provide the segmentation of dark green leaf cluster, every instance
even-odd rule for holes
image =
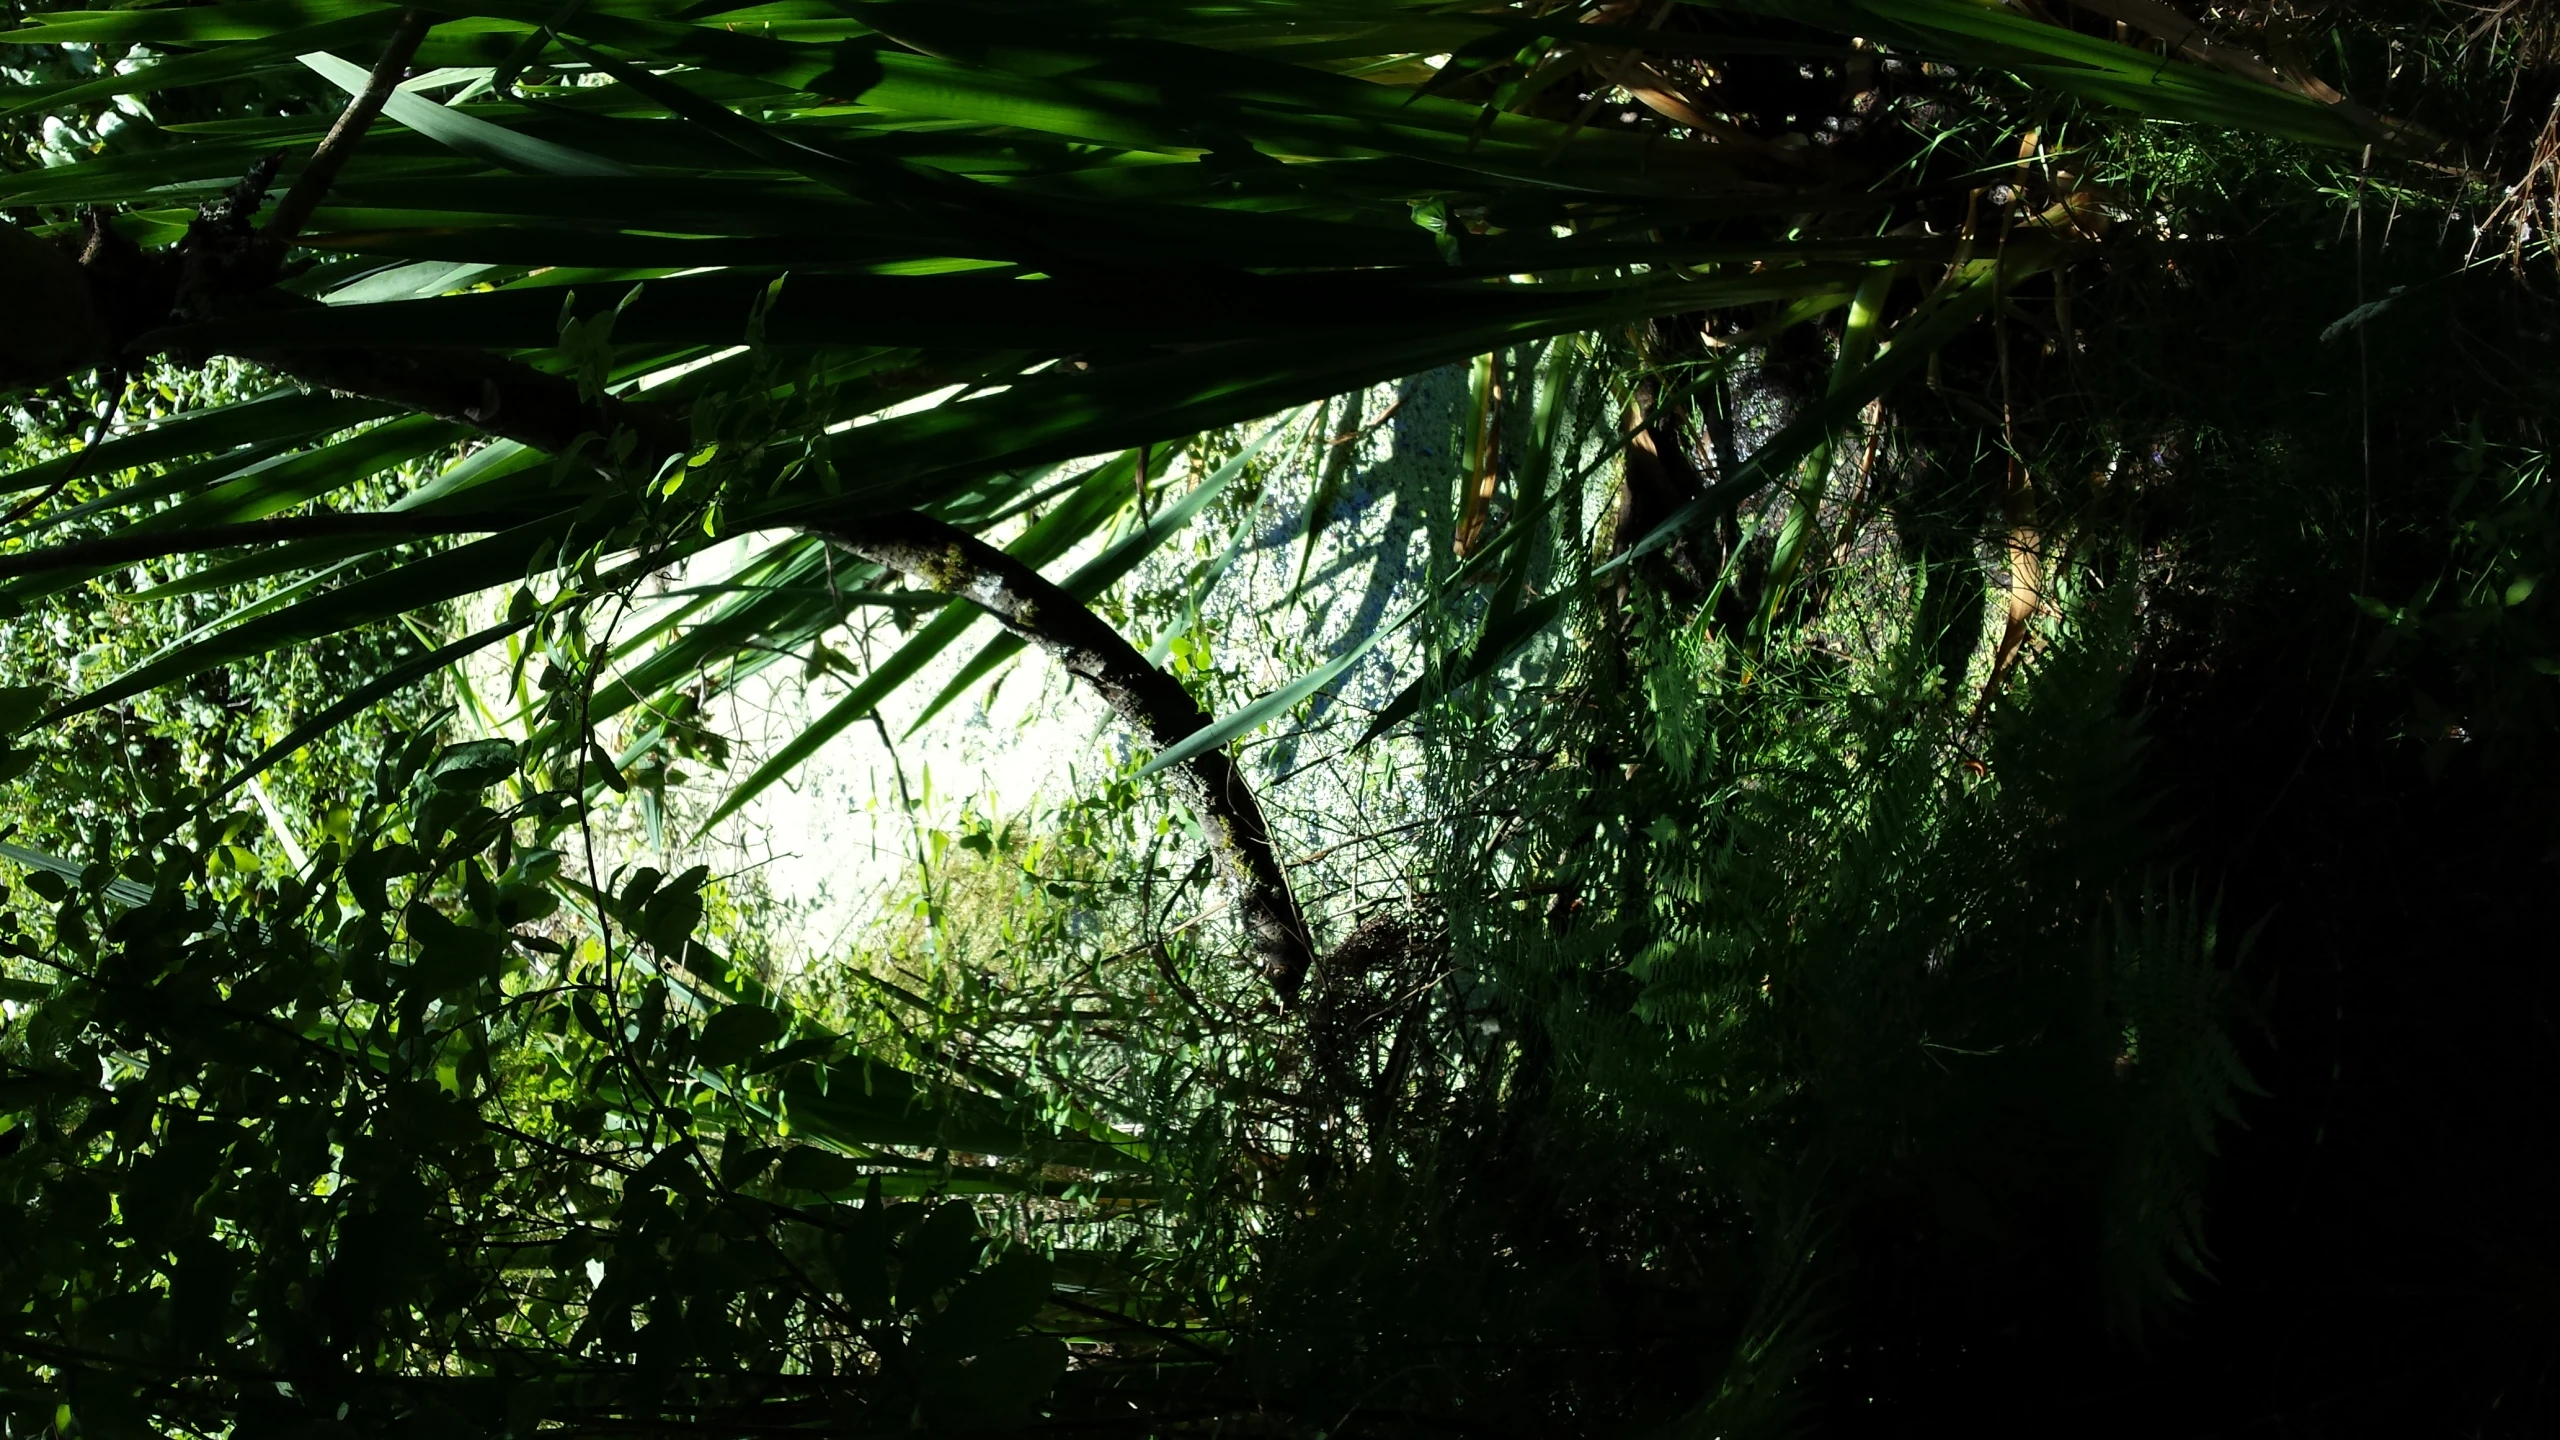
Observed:
[[[1671,98],[1620,111],[1621,66],[1578,42],[1622,28],[1588,8],[1282,5],[777,3],[747,7],[630,3],[435,5],[414,65],[300,234],[310,263],[259,295],[201,297],[119,339],[133,354],[230,352],[364,401],[291,396],[206,415],[0,479],[14,492],[181,457],[193,465],[94,501],[110,535],[172,554],[280,542],[197,577],[199,592],[290,575],[291,599],[213,618],[193,642],[79,696],[88,707],[596,556],[602,548],[666,566],[722,537],[912,507],[978,530],[1035,502],[1022,476],[1066,459],[1158,443],[1541,337],[1671,313],[1785,306],[1795,322],[1843,304],[1882,265],[1955,263],[1884,352],[1704,505],[1764,486],[2069,242],[2030,211],[1995,262],[1974,255],[1975,211],[1881,186],[1941,150],[1924,117],[1966,90],[1944,63],[2006,69],[2094,104],[2340,144],[2364,138],[2352,112],[2291,89],[1959,0],[1777,6],[1746,0],[1670,6],[1643,32],[1674,87],[1716,85],[1711,117]],[[138,275],[250,166],[284,153],[288,186],[402,11],[366,0],[37,12],[13,45],[132,55],[116,70],[19,92],[16,115],[126,98],[143,110],[80,163],[0,176],[0,200],[64,237],[96,206]],[[780,589],[697,612],[728,658],[768,654],[882,599],[876,576],[831,577],[822,603],[801,590],[824,555],[804,538],[765,551],[740,579]],[[358,518],[294,528],[301,506],[344,503],[366,477],[449,446],[469,423],[510,438]],[[518,358],[594,405],[613,387],[634,406],[566,414],[519,370],[433,379],[456,352]],[[1104,533],[1115,512],[1086,506],[1031,548],[1052,556]],[[374,668],[350,705],[414,686],[448,656]],[[759,789],[869,707],[850,701],[745,788]],[[77,572],[27,529],[3,564]],[[98,269],[90,287],[123,306],[148,284]],[[348,437],[355,410],[423,413]],[[24,572],[1,592],[24,604],[52,582]],[[677,701],[663,679],[619,701]],[[174,512],[147,513],[150,496],[193,492]]]
[[[291,880],[226,891],[207,884],[208,835],[171,812],[143,827],[148,844],[121,858],[26,872],[51,917],[5,942],[39,980],[12,980],[0,1052],[0,1179],[13,1220],[0,1271],[11,1426],[102,1436],[188,1431],[491,1434],[603,1430],[676,1417],[727,1424],[1000,1425],[1022,1420],[1061,1374],[1067,1352],[1056,1336],[1026,1329],[1049,1303],[1048,1261],[1026,1250],[993,1252],[968,1204],[892,1201],[855,1135],[1021,1149],[1022,1137],[940,1124],[914,1081],[753,1000],[728,1006],[688,976],[702,876],[635,875],[607,906],[626,939],[601,946],[559,922],[561,794],[493,795],[518,781],[514,747],[496,740],[443,747],[424,736],[383,773],[351,836]]]

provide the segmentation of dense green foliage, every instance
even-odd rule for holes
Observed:
[[[1048,1262],[1024,1251],[982,1267],[978,1219],[965,1203],[887,1200],[875,1175],[863,1205],[810,1204],[808,1195],[862,1188],[831,1152],[770,1144],[798,1109],[805,1133],[866,1112],[895,1132],[934,1133],[908,1081],[750,1001],[691,1024],[665,981],[538,933],[557,901],[559,797],[539,795],[493,810],[483,795],[514,776],[504,741],[439,748],[426,736],[384,769],[344,845],[330,840],[306,879],[226,888],[207,883],[221,839],[165,811],[140,824],[167,837],[111,873],[30,871],[27,886],[55,906],[44,963],[66,979],[17,1024],[15,1171],[24,1230],[7,1272],[28,1343],[14,1358],[54,1373],[52,1387],[13,1386],[12,1426],[43,1429],[51,1389],[77,1422],[98,1433],[289,1424],[315,1409],[361,1429],[397,1423],[520,1429],[656,1407],[852,1420],[873,1407],[969,1425],[1016,1419],[1057,1377],[1062,1345],[1015,1334],[1042,1304]],[[641,874],[604,907],[659,958],[681,954],[700,911],[699,877]],[[815,1077],[806,1096],[770,1072],[794,1061]],[[60,1147],[92,1157],[49,1178]],[[579,1356],[621,1354],[637,1368],[583,1364]],[[888,1385],[847,1381],[882,1363]]]
[[[1432,5],[1400,0],[452,3],[256,0],[32,12],[6,37],[9,241],[26,299],[6,373],[58,359],[0,483],[0,818],[15,874],[0,913],[0,1415],[10,1436],[725,1434],[981,1431],[1710,1436],[2033,1420],[2111,1386],[2189,1424],[2274,1309],[2216,1276],[2279,1250],[2342,1127],[2350,934],[2421,845],[2478,872],[2481,936],[2527,936],[2554,850],[2550,250],[2555,22],[2539,7],[2188,5],[2100,5],[1901,0]],[[929,721],[1020,652],[939,585],[838,543],[910,510],[997,545],[1129,636],[1225,717],[1028,812],[946,811],[849,955],[781,977],[720,877],[641,865],[615,836],[735,813],[931,673]],[[1366,386],[1463,365],[1465,404],[1434,450],[1429,566],[1410,601],[1274,688],[1217,668],[1202,602],[1291,466],[1311,479],[1287,535],[1301,578],[1345,501]],[[1324,953],[1294,1007],[1250,969],[1203,852],[1216,840],[1155,783],[1184,757],[1267,732],[1420,806],[1344,895],[1302,893]],[[2511,1136],[2477,1203],[2409,1189],[2444,1249],[2407,1248],[2492,1298],[2446,1413],[2480,1433],[2530,1433],[2553,1415],[2546,1142]],[[255,248],[262,189],[290,196],[383,47],[412,75],[275,255]],[[733,755],[716,707],[790,665],[849,684],[773,753]],[[1379,713],[1344,715],[1326,688],[1392,638],[1422,663]],[[2483,1033],[2549,1026],[2548,983],[2484,968]],[[2325,1099],[2303,996],[2338,975]],[[2414,1085],[2462,1044],[2409,1027]],[[2317,1383],[2396,1399],[2349,1358]],[[2486,1086],[2534,1093],[2521,1040]],[[2226,1428],[2318,1412],[2290,1391]],[[1293,584],[1265,633],[1313,625]]]

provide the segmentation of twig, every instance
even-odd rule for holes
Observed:
[[[1332,436],[1324,442],[1326,447],[1338,447],[1358,440],[1389,422],[1398,413],[1407,396],[1400,394],[1379,416],[1357,429]]]
[[[1151,957],[1159,974],[1168,984],[1194,1011],[1207,1018],[1210,1012],[1199,995],[1181,976],[1166,945],[1159,939],[1144,947]]]
[[[403,10],[393,35],[370,75],[365,90],[351,99],[260,232],[261,244],[278,255],[293,243],[331,188],[348,159],[401,80],[432,23],[420,9]]]
[[[40,493],[0,516],[0,530],[12,525],[32,514],[61,493],[79,472],[72,456],[64,456],[64,472]],[[109,391],[107,408],[98,418],[86,448],[93,450],[103,442],[119,413],[124,396],[130,388],[131,379],[120,370],[116,374],[116,382]],[[0,576],[9,573],[5,568],[0,568]],[[0,567],[4,567],[7,561],[0,561]]]
[[[879,710],[875,705],[868,715],[892,764],[903,811],[908,817],[908,834],[914,848],[920,884],[926,886],[929,893],[932,882],[932,869],[918,825],[921,820],[893,739]]]

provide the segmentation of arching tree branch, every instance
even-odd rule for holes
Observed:
[[[0,224],[0,257],[34,270],[61,315],[43,340],[0,337],[0,384],[28,383],[121,355],[146,353],[173,339],[168,326],[309,303],[274,290],[275,262],[328,190],[340,166],[399,82],[427,26],[415,11],[407,14],[362,94],[351,102],[262,232],[247,227],[274,163],[262,163],[227,204],[207,208],[180,246],[148,256],[98,222],[80,257]],[[584,450],[599,468],[645,476],[688,447],[690,428],[683,410],[585,393],[574,380],[480,350],[263,350],[251,345],[230,352],[310,386],[353,394],[458,422],[557,456]],[[1189,694],[1080,602],[1010,556],[938,520],[904,513],[804,525],[807,530],[939,591],[967,599],[1094,686],[1114,712],[1161,748],[1189,736],[1211,721]],[[1283,1003],[1294,1006],[1314,960],[1311,935],[1274,850],[1269,826],[1248,783],[1229,756],[1211,750],[1176,771],[1244,916],[1263,970]],[[123,563],[182,550],[318,536],[373,537],[490,528],[499,517],[302,516],[173,537],[123,535],[0,558],[0,576]]]
[[[1161,749],[1191,735],[1212,720],[1177,679],[1147,662],[1139,651],[1085,605],[1017,559],[941,521],[912,512],[809,525],[807,530],[934,589],[972,602],[1020,638],[1051,654],[1066,670],[1091,684],[1115,713]],[[1233,888],[1264,972],[1284,1004],[1295,1005],[1313,959],[1312,937],[1274,849],[1269,825],[1242,772],[1226,754],[1213,748],[1178,769],[1189,802],[1201,818],[1222,875]]]
[[[432,23],[420,10],[404,10],[363,91],[352,97],[259,234],[262,244],[278,257],[291,245],[329,192],[348,159],[403,78]]]

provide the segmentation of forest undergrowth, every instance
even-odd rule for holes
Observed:
[[[177,351],[24,398],[0,527],[6,975],[0,978],[0,1411],[9,1437],[1074,1434],[1769,1436],[1925,1429],[2540,1433],[2560,1411],[2551,1239],[2554,640],[2559,54],[2550,6],[2017,4],[1117,5],[939,11],[907,4],[36,8],[12,64],[11,235],[215,284]],[[751,880],[665,863],[667,832],[726,816],[927,674],[944,724],[1008,664],[1053,667],[1112,716],[1069,795],[874,800],[915,856],[827,963],[776,968]],[[1363,465],[1369,386],[1438,366],[1463,405],[1389,433],[1435,459],[1409,607],[1322,644],[1306,589],[1205,603],[1291,465],[1300,579]],[[264,252],[242,218],[332,111],[383,121]],[[843,684],[776,753],[734,749],[717,707],[791,665]],[[1391,633],[1415,670],[1383,706],[1349,705],[1339,678]],[[735,567],[650,604],[645,581],[743,536]],[[407,390],[443,365],[481,385],[459,419]],[[197,340],[272,366],[200,370]]]

